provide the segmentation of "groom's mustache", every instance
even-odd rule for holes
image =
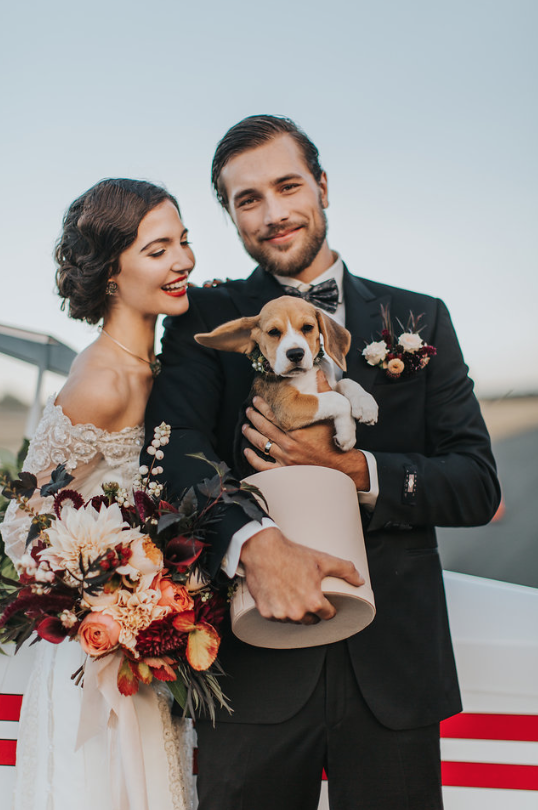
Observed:
[[[284,225],[278,225],[272,226],[265,231],[264,234],[259,237],[259,241],[267,241],[273,238],[278,236],[300,228],[304,227],[305,223],[303,222],[298,222],[294,223],[288,223]]]

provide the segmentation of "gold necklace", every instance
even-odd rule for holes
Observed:
[[[101,325],[98,330],[104,334],[126,352],[137,359],[148,364],[150,368],[153,378],[156,378],[161,371],[162,367],[161,361],[157,358],[153,361],[148,360],[139,356],[126,347],[116,339],[109,334]]]

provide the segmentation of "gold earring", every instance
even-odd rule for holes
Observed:
[[[115,294],[118,290],[118,286],[116,282],[109,280],[106,286],[106,294],[111,296]]]

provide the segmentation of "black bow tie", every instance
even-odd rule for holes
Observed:
[[[281,285],[286,295],[299,297],[330,313],[335,313],[337,309],[339,301],[339,294],[338,287],[334,278],[313,286],[308,290],[303,292],[296,288],[288,285]]]

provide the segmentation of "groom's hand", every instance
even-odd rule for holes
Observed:
[[[358,491],[366,492],[370,491],[370,480],[367,461],[360,449],[354,449],[344,452],[336,447],[333,440],[334,426],[331,422],[322,422],[286,433],[273,423],[274,416],[270,408],[262,398],[256,396],[253,401],[255,408],[248,408],[246,412],[250,424],[243,426],[243,434],[250,443],[262,451],[269,439],[272,443],[270,454],[276,461],[272,462],[266,461],[250,448],[246,448],[244,452],[248,463],[257,471],[273,469],[277,466],[304,465],[315,465],[336,469],[351,477]]]
[[[336,610],[324,595],[321,589],[322,580],[327,576],[338,577],[355,586],[363,585],[364,580],[352,563],[322,552],[315,551],[290,541],[276,527],[263,530],[248,540],[242,548],[241,561],[245,569],[247,584],[261,615],[267,619],[312,624],[322,619],[327,620],[334,617]]]

